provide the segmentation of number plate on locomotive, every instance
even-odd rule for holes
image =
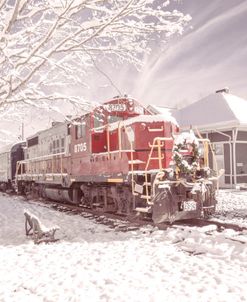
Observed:
[[[108,104],[104,106],[107,111],[110,112],[114,111],[121,112],[126,111],[127,108],[125,104]]]
[[[196,208],[197,203],[193,200],[188,200],[190,201],[186,201],[183,203],[183,207],[184,211],[195,211],[197,207]]]

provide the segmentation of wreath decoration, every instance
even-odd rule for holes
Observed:
[[[180,173],[187,174],[196,172],[196,171],[199,167],[199,143],[193,131],[191,129],[190,132],[186,132],[179,135],[175,140],[173,150],[173,156],[172,158],[176,166],[179,170]],[[186,152],[187,154],[187,161],[186,159],[186,155],[182,154]]]

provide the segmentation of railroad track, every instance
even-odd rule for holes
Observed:
[[[247,227],[238,225],[237,223],[230,223],[218,220],[214,220],[214,216],[210,219],[190,219],[182,221],[176,221],[171,224],[168,223],[154,224],[152,220],[147,218],[146,219],[142,219],[137,215],[126,216],[118,214],[109,213],[98,210],[88,208],[78,205],[67,204],[59,202],[42,199],[34,200],[36,199],[28,199],[27,197],[26,201],[35,203],[39,202],[39,205],[49,207],[61,212],[64,212],[70,215],[79,215],[85,218],[91,219],[96,221],[96,223],[100,223],[108,226],[116,230],[125,232],[140,229],[141,227],[149,225],[155,228],[155,227],[161,230],[165,230],[169,228],[179,228],[181,229],[191,227],[204,227],[212,225],[215,226],[215,230],[218,232],[222,232],[227,229],[233,230],[237,232],[243,232],[247,231]],[[7,195],[15,195],[17,194],[8,192]]]
[[[194,226],[202,227],[210,225],[213,225],[217,227],[217,231],[220,232],[221,232],[226,229],[231,229],[238,232],[247,231],[247,227],[241,226],[238,225],[238,224],[222,222],[220,221],[216,221],[212,219],[194,219],[186,220],[186,222],[182,221],[178,221],[173,224],[177,225],[181,225]]]
[[[116,229],[116,222],[117,220],[123,224],[122,226],[117,229],[120,231],[128,231],[139,228],[143,226],[149,225],[153,227],[156,227],[161,230],[165,230],[172,227],[205,227],[211,225],[215,226],[217,231],[220,232],[224,231],[225,229],[229,229],[233,230],[237,232],[242,232],[247,231],[247,227],[238,225],[237,223],[230,223],[218,220],[214,220],[214,216],[210,219],[190,219],[186,220],[176,221],[171,224],[167,223],[155,224],[152,220],[148,218],[142,219],[137,215],[126,216],[118,214],[109,213],[98,210],[91,209],[78,205],[67,204],[59,202],[53,201],[43,200],[39,200],[43,205],[48,206],[56,210],[72,215],[79,215],[85,218],[92,219],[99,223],[104,224]]]
[[[247,244],[247,241],[245,233],[247,233],[247,227],[239,226],[238,224],[215,221],[211,219],[192,219],[184,221],[177,221],[172,224],[163,223],[158,225],[153,223],[152,219],[140,219],[139,216],[127,217],[122,215],[118,215],[110,213],[106,213],[101,211],[97,211],[79,206],[63,204],[56,202],[51,203],[47,201],[45,203],[54,209],[64,212],[71,215],[79,215],[83,217],[89,219],[93,219],[97,223],[103,224],[108,226],[116,231],[123,232],[138,230],[148,225],[152,227],[142,231],[151,233],[157,229],[162,230],[166,230],[170,228],[178,229],[182,232],[185,231],[185,233],[192,232],[195,230],[195,227],[205,228],[204,234],[208,236],[214,236],[216,231],[218,233],[230,229],[236,231],[235,236],[227,237],[228,240],[243,244]],[[189,254],[196,255],[196,253],[190,250]],[[184,250],[185,253],[189,251]]]

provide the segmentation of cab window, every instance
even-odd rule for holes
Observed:
[[[84,121],[78,125],[76,125],[76,139],[78,139],[84,137],[85,137],[86,133],[86,124]]]
[[[94,128],[102,127],[104,124],[104,114],[100,112],[94,112]]]
[[[108,123],[110,124],[116,122],[124,120],[123,119],[123,117],[122,116],[110,115],[112,116],[108,116]]]

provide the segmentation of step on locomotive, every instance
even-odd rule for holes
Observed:
[[[217,180],[209,166],[209,141],[203,138],[199,139],[192,132],[179,134],[179,128],[175,120],[170,116],[153,114],[133,98],[127,97],[117,97],[96,107],[90,112],[69,122],[62,122],[54,123],[51,128],[39,132],[28,138],[25,143],[19,143],[12,146],[5,152],[0,152],[0,182],[2,189],[7,189],[13,184],[17,191],[22,194],[31,194],[35,197],[41,197],[80,205],[87,208],[129,216],[135,215],[151,217],[155,223],[170,222],[186,219],[197,218],[214,213],[216,204],[215,192]]]

